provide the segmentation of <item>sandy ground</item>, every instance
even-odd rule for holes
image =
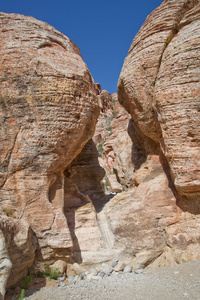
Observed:
[[[145,269],[143,273],[139,274],[132,273],[128,274],[119,273],[118,275],[113,275],[106,278],[95,280],[84,280],[73,283],[65,287],[59,287],[57,282],[53,283],[54,287],[41,287],[37,289],[34,287],[28,291],[26,293],[25,299],[30,300],[57,300],[59,299],[74,300],[137,300],[142,299],[155,300],[159,299],[166,300],[183,300],[187,299],[194,300],[200,300],[200,260],[197,260],[179,265],[163,267],[161,268],[153,268]],[[13,296],[5,299],[18,299]]]

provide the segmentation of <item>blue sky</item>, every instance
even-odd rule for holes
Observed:
[[[162,0],[142,0],[138,1],[130,0],[101,0],[99,1],[91,0],[10,0],[0,0],[0,11],[11,13],[18,13],[32,16],[38,19],[46,22],[53,26],[71,39],[80,49],[81,54],[89,69],[96,83],[99,82],[103,88],[112,93],[117,92],[117,83],[124,60],[127,55],[132,40],[149,14],[162,3]]]

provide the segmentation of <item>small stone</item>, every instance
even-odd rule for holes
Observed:
[[[80,280],[80,276],[78,275],[75,276],[75,281],[79,281]]]
[[[65,287],[67,285],[63,282],[59,282],[59,287]]]
[[[139,270],[135,270],[134,273],[136,274],[140,274],[144,273],[144,269],[137,269]]]
[[[112,262],[112,266],[113,268],[118,264],[118,260],[116,259],[115,258]]]
[[[119,263],[114,267],[114,271],[119,272],[124,270],[125,266],[125,264],[121,262],[117,262]]]
[[[74,281],[75,278],[73,276],[69,276],[68,279],[69,283],[70,282]]]
[[[100,274],[99,272],[99,276],[103,278],[104,276],[105,278],[105,273],[101,272]]]
[[[175,271],[174,273],[175,275],[179,274],[179,271]]]
[[[94,276],[93,275],[92,280],[98,280],[103,278],[100,276]]]
[[[123,271],[125,273],[131,273],[132,271],[132,270],[131,266],[126,266]]]
[[[110,265],[103,263],[102,266],[102,272],[106,274],[107,276],[111,276],[109,275],[112,273],[113,269]]]
[[[117,276],[115,275],[119,275],[119,273],[115,271],[114,272],[113,270],[112,275]]]
[[[65,277],[63,275],[62,277],[58,277],[57,280],[58,281],[60,282],[65,280]]]
[[[83,280],[85,276],[83,275],[85,274],[80,274],[80,280]]]
[[[97,268],[91,267],[89,271],[89,273],[95,275],[93,276],[97,276],[98,273],[96,269]]]
[[[89,280],[91,280],[93,276],[93,274],[88,274],[86,278]]]

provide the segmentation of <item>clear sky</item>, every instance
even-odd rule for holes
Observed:
[[[100,1],[92,0],[0,0],[0,11],[10,13],[18,13],[32,16],[38,19],[46,22],[53,26],[71,39],[80,49],[81,54],[89,69],[96,83],[99,82],[102,88],[107,90],[111,93],[117,92],[117,83],[124,60],[127,55],[132,40],[149,14],[162,3],[162,0],[99,0]]]

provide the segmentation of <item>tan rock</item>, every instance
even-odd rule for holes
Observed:
[[[14,285],[23,277],[27,274],[28,269],[32,266],[35,256],[35,250],[37,246],[37,242],[35,236],[28,223],[24,219],[20,220],[14,218],[1,216],[0,221],[0,228],[4,234],[5,240],[5,245],[4,249],[8,253],[13,266],[9,273],[10,273],[9,279],[7,285],[8,288]]]
[[[70,270],[74,270],[71,272],[75,272],[72,274],[74,274],[78,275],[83,274],[86,270],[87,269],[83,267],[77,263],[73,263],[72,265],[68,265],[67,274],[70,274]],[[71,276],[71,275],[67,275],[70,276]],[[72,275],[72,277],[73,276],[75,275]]]
[[[110,123],[113,117],[113,95],[111,96],[109,92],[105,90],[104,89],[98,97],[99,104],[101,108],[101,112],[98,118],[98,122],[97,122],[93,139],[98,149],[98,146],[102,146],[102,145],[105,141],[106,137],[107,139],[109,128],[110,130]]]
[[[99,102],[99,106],[102,112],[103,112],[109,109],[112,109],[112,97],[110,93],[106,90],[102,90],[101,94],[98,97]]]
[[[47,265],[53,261],[61,260],[65,261],[69,260],[73,244],[64,211],[64,188],[65,182],[63,173],[67,166],[82,149],[93,134],[99,111],[97,96],[99,92],[99,86],[95,84],[92,77],[83,61],[78,48],[72,41],[49,25],[33,18],[20,15],[0,13],[0,38],[1,42],[0,57],[0,130],[1,141],[0,146],[0,206],[4,208],[11,207],[14,217],[19,220],[20,230],[14,233],[15,249],[10,256],[13,266],[10,282],[17,281],[27,269],[32,265],[36,250],[35,268],[39,267],[40,263],[46,261]],[[17,247],[29,258],[23,260],[18,257]],[[36,240],[34,246],[26,245],[27,238],[32,243],[33,235]]]
[[[104,113],[105,114],[101,114],[98,120],[93,140],[96,144],[99,151],[99,162],[101,166],[105,169],[106,173],[106,183],[108,186],[107,188],[112,192],[119,192],[133,186],[133,175],[134,167],[132,163],[132,141],[127,131],[130,116],[125,110],[119,103],[117,98],[117,94],[112,94],[112,106],[107,107]]]
[[[169,163],[172,177],[175,185],[180,194],[185,195],[190,199],[200,200],[200,114],[199,110],[200,78],[199,66],[200,66],[199,58],[200,40],[200,3],[187,11],[178,26],[178,32],[167,46],[163,54],[155,86],[155,104],[157,108],[159,120],[162,132],[161,147]]]
[[[52,264],[50,268],[53,270],[57,270],[61,273],[59,274],[65,274],[67,269],[67,263],[65,261],[61,260],[57,260],[56,262]]]
[[[125,264],[124,263],[119,261],[117,265],[114,267],[114,271],[119,272],[119,271],[123,271],[125,267]]]
[[[157,163],[152,170],[148,177],[136,188],[119,194],[112,198],[106,205],[103,210],[106,211],[108,220],[111,224],[112,231],[114,236],[113,249],[118,249],[124,245],[124,250],[119,254],[120,260],[136,269],[143,268],[147,266],[164,265],[174,263],[181,263],[186,261],[200,258],[199,245],[199,234],[200,226],[199,221],[200,211],[198,203],[194,204],[193,211],[187,209],[182,210],[177,204],[176,194],[171,182],[163,172],[161,165]],[[188,200],[187,205],[191,202]]]
[[[111,174],[107,174],[108,185],[109,185],[111,192],[116,193],[122,192],[123,189],[120,183],[117,181],[116,176],[117,175]]]
[[[148,138],[159,144],[169,164],[172,179],[177,189],[181,195],[186,195],[188,198],[198,200],[200,196],[199,134],[200,130],[199,115],[199,103],[200,83],[198,55],[200,42],[199,35],[199,28],[200,24],[199,19],[199,1],[175,0],[165,1],[155,10],[149,15],[133,41],[121,72],[118,84],[119,101],[127,110],[131,115],[133,120],[136,133],[138,138],[142,137],[143,141]]]
[[[2,231],[0,229],[0,299],[3,300],[5,295],[6,289],[7,281],[9,277],[12,265],[11,261],[10,260],[6,245],[5,239]]]

